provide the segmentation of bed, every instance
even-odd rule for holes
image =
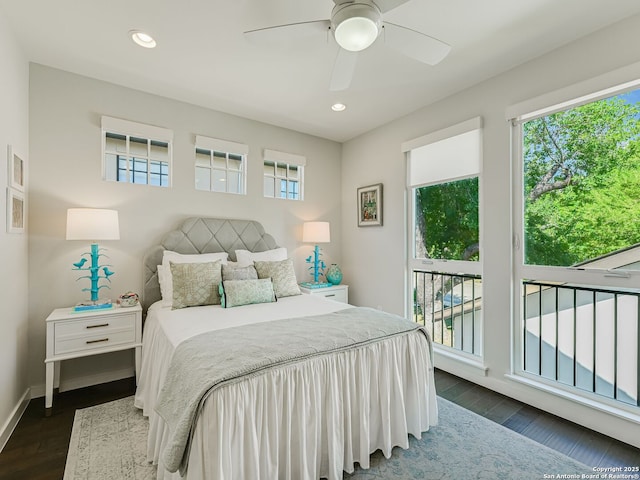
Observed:
[[[393,447],[409,448],[408,434],[418,438],[438,421],[430,342],[425,330],[408,321],[376,310],[354,307],[313,295],[275,295],[284,292],[277,272],[270,277],[244,281],[224,280],[219,293],[227,308],[217,304],[173,308],[179,295],[173,293],[174,304],[161,294],[159,278],[167,274],[162,262],[173,253],[205,260],[183,270],[218,265],[215,255],[227,255],[228,268],[246,269],[233,261],[262,258],[246,270],[290,266],[290,260],[271,260],[271,255],[283,255],[275,241],[256,221],[212,218],[188,218],[145,255],[142,303],[147,313],[144,328],[141,370],[134,402],[149,419],[147,458],[158,465],[157,479],[342,479],[344,472],[353,472],[356,464],[368,469],[370,454],[379,449],[389,458]],[[262,303],[242,303],[246,296],[234,294],[249,284],[261,290],[273,288],[273,298]],[[170,262],[174,288],[180,288],[180,266]]]

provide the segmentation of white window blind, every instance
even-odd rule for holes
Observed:
[[[408,186],[413,187],[434,184],[478,175],[481,171],[482,141],[481,135],[482,121],[480,116],[461,123],[420,137],[402,144],[402,151],[408,154],[408,173],[407,178]]]
[[[249,149],[248,145],[231,141],[207,137],[205,136],[196,135],[196,147],[216,151],[232,153],[242,155],[246,155],[249,153]]]
[[[135,122],[106,116],[102,116],[101,124],[103,132],[126,134],[133,137],[141,137],[169,143],[172,143],[173,139],[173,131],[165,128],[143,124]]]
[[[264,149],[264,160],[273,161],[290,165],[302,166],[306,166],[306,157],[301,155],[289,153],[273,150],[268,149]]]

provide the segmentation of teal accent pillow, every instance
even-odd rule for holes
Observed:
[[[220,297],[218,291],[218,285],[222,282],[221,269],[221,260],[216,262],[196,263],[176,263],[170,262],[173,287],[172,308],[177,309],[195,306],[220,304]]]
[[[297,295],[301,294],[297,281],[293,265],[293,261],[290,259],[279,261],[254,261],[254,265],[260,279],[267,278],[272,278],[275,293],[278,298]]]
[[[219,292],[221,299],[221,304],[223,308],[228,308],[245,305],[276,302],[276,296],[273,288],[273,284],[270,278],[264,279],[238,280],[226,280],[219,284]]]

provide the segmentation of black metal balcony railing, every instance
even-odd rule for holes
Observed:
[[[640,357],[638,350],[640,343],[640,293],[562,284],[523,281],[523,346],[522,363],[524,372],[636,406],[640,406]]]
[[[415,321],[424,325],[431,335],[432,340],[436,343],[475,355],[482,355],[482,281],[480,276],[461,274],[452,274],[436,272],[413,270],[413,317]]]

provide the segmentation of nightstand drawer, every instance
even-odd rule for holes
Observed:
[[[318,296],[322,296],[329,299],[344,303],[347,303],[346,289],[336,289],[330,291],[322,292],[324,291],[314,292],[314,295]]]
[[[326,298],[332,300],[343,303],[348,303],[348,285],[341,284],[327,287],[315,288],[308,288],[303,285],[299,286],[302,293],[311,295],[316,296],[321,296]]]
[[[90,319],[65,322],[60,322],[55,325],[54,354],[58,355],[81,351],[88,351],[128,343],[134,343],[136,339],[135,327],[136,323],[136,316],[132,314],[104,317],[95,317]]]

